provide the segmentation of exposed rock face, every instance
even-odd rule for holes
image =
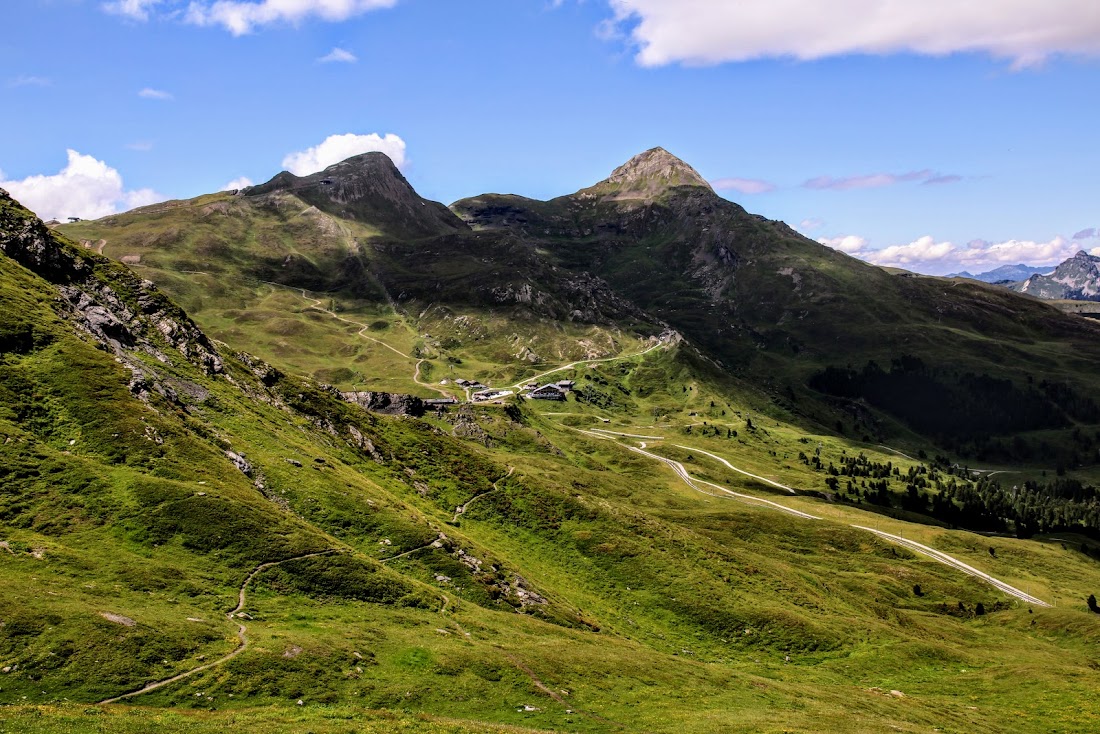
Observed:
[[[226,450],[225,455],[237,469],[247,476],[251,477],[253,473],[253,466],[244,456],[235,452]]]
[[[176,349],[187,359],[211,375],[223,372],[222,360],[201,330],[151,282],[139,278],[127,269],[101,256],[81,250],[58,239],[38,218],[14,202],[5,191],[0,190],[0,251],[58,287],[64,309],[79,326],[105,347],[122,357],[126,349],[140,348],[163,362],[169,361],[158,345],[166,345]]]
[[[368,411],[390,415],[401,415],[419,417],[425,413],[425,406],[422,399],[414,396],[401,394],[378,392],[343,392],[342,397],[346,400],[356,404]]]
[[[711,190],[709,183],[692,167],[663,148],[657,147],[635,156],[621,166],[615,169],[607,179],[579,193],[600,196],[609,200],[638,199],[650,199],[673,187],[686,186],[702,187]]]
[[[388,157],[381,152],[371,152],[349,158],[318,173],[300,177],[284,171],[267,182],[242,190],[243,195],[252,198],[279,193],[289,193],[326,213],[371,224],[392,235],[420,237],[464,230],[466,226],[443,205],[420,197]]]
[[[1100,257],[1091,255],[1084,251],[1079,251],[1076,255],[1060,264],[1050,275],[1033,275],[1014,288],[1020,292],[1029,294],[1044,299],[1059,299],[1093,301],[1100,301]]]

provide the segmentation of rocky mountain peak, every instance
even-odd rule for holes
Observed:
[[[581,193],[592,195],[600,195],[608,199],[648,199],[655,198],[673,188],[688,186],[712,190],[708,182],[693,168],[682,160],[661,147],[656,147],[635,156],[614,170],[608,178]]]
[[[289,193],[327,213],[368,223],[389,234],[405,237],[427,236],[465,229],[465,225],[444,206],[420,197],[388,156],[380,152],[369,152],[351,157],[313,174],[298,176],[284,171],[265,183],[245,189],[242,194],[247,197],[258,197],[276,193]]]
[[[698,172],[684,161],[660,147],[655,147],[633,157],[615,170],[607,180],[608,182],[629,185],[659,181],[669,186],[684,185],[711,187]]]
[[[1100,258],[1082,250],[1057,266],[1053,273],[1045,276],[1034,275],[1014,288],[1017,290],[1043,299],[1071,300],[1100,300]]]

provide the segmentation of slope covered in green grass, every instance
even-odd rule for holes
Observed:
[[[1076,539],[1015,540],[908,522],[858,495],[849,502],[830,501],[828,465],[859,454],[890,468],[887,491],[904,496],[911,470],[930,463],[852,436],[807,430],[802,413],[770,401],[767,391],[726,376],[688,342],[610,363],[582,362],[563,374],[579,383],[568,402],[465,406],[416,419],[369,415],[282,361],[279,369],[206,339],[181,310],[125,268],[47,232],[13,201],[2,200],[0,278],[4,301],[20,304],[0,317],[3,455],[0,568],[0,728],[94,731],[98,721],[153,722],[169,731],[199,731],[231,723],[274,731],[351,729],[362,712],[384,710],[411,731],[467,725],[416,718],[421,714],[555,731],[1010,731],[1087,730],[1094,725],[1096,618],[1083,599],[1100,585],[1100,569]],[[874,527],[926,543],[1055,605],[1029,608],[983,582],[853,526]],[[663,464],[633,450],[643,444],[704,480],[822,518],[812,521],[689,486]],[[452,356],[519,379],[523,372],[493,356],[502,341],[494,328],[488,349],[454,346]],[[248,646],[235,657],[148,693],[101,707],[97,702],[217,661],[239,647],[238,624],[245,625]],[[707,454],[798,491],[794,495],[730,469]],[[228,618],[250,573],[270,562],[246,587],[245,617]],[[640,328],[617,345],[628,355],[646,333]],[[524,323],[494,310],[496,324]],[[592,339],[623,327],[595,326]]]

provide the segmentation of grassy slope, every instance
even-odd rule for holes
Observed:
[[[62,230],[74,239],[117,260],[126,259],[142,275],[168,291],[209,334],[283,368],[349,389],[407,392],[430,398],[437,395],[412,381],[416,358],[428,358],[424,370],[437,380],[455,376],[510,383],[555,362],[636,350],[638,338],[611,325],[570,324],[568,320],[516,318],[524,310],[477,293],[507,281],[507,272],[484,264],[486,241],[451,237],[414,249],[394,244],[368,225],[323,214],[286,192],[258,199],[217,194],[150,207],[96,221],[66,225]],[[408,359],[357,335],[363,325],[368,335],[406,354]],[[341,322],[310,307],[316,301],[356,325]],[[500,257],[516,256],[514,244],[499,242]]]
[[[1023,387],[1043,379],[1070,385],[1082,397],[1097,390],[1095,365],[1100,358],[1096,325],[1062,315],[1050,306],[992,286],[931,278],[896,276],[803,238],[785,225],[759,218],[699,187],[680,187],[648,200],[606,201],[585,192],[545,202],[490,195],[458,202],[452,207],[481,232],[519,232],[565,268],[596,273],[641,307],[670,323],[736,376],[765,391],[778,408],[795,412],[803,424],[833,427],[838,420],[857,435],[886,436],[916,444],[928,442],[863,402],[827,399],[806,386],[810,376],[827,366],[860,368],[871,359],[888,368],[892,360],[908,353],[941,370],[993,375]],[[1079,453],[1068,429],[1050,437],[1041,453],[1071,456]],[[1095,463],[1096,453],[1085,451],[1087,465]]]
[[[58,411],[5,418],[7,465],[61,470],[25,476],[5,504],[4,533],[15,553],[0,553],[4,593],[3,665],[20,665],[0,680],[5,703],[86,700],[187,667],[231,648],[232,626],[222,618],[242,577],[257,561],[332,546],[373,569],[372,560],[423,546],[443,531],[454,545],[392,561],[393,583],[411,595],[412,606],[358,599],[355,585],[331,584],[330,566],[281,568],[259,577],[249,604],[253,649],[226,665],[140,699],[181,713],[136,710],[178,730],[203,730],[269,705],[321,730],[363,705],[569,730],[643,729],[654,731],[903,730],[1087,730],[1093,722],[1095,619],[1081,611],[1083,593],[1100,585],[1096,562],[1060,545],[986,538],[879,519],[882,528],[915,535],[1062,605],[1050,611],[998,606],[992,589],[846,527],[846,523],[874,524],[873,516],[801,497],[788,502],[830,519],[808,523],[694,493],[661,467],[610,442],[583,437],[568,426],[601,426],[599,415],[628,432],[669,434],[803,489],[821,489],[822,477],[791,461],[806,434],[787,423],[746,434],[743,419],[760,414],[668,353],[594,369],[596,388],[615,399],[606,410],[574,402],[515,411],[487,408],[471,414],[491,440],[458,442],[441,435],[457,417],[419,422],[368,417],[289,377],[264,393],[241,365],[232,366],[237,382],[292,405],[293,411],[258,402],[224,381],[204,379],[183,363],[160,369],[206,386],[213,395],[187,415],[161,404],[155,413],[128,397],[123,370],[50,315],[51,290],[2,258],[5,301],[29,300],[16,313],[55,340],[4,358],[4,378],[18,396],[51,395]],[[188,517],[211,498],[235,503],[233,516],[265,518],[256,529],[219,532],[224,514],[190,529],[159,521]],[[61,709],[0,709],[0,721],[49,722],[91,731],[95,720]],[[219,454],[225,441],[263,471],[271,503]],[[551,604],[516,615],[508,587],[517,572]],[[765,492],[699,457],[693,470],[740,490]],[[510,465],[518,470],[452,526],[453,507],[490,488]],[[700,419],[741,428],[737,440],[697,437]],[[816,435],[825,453],[864,450],[885,461],[887,452]],[[457,546],[502,570],[473,574],[454,555]],[[368,436],[383,465],[349,440],[348,424]],[[981,618],[955,614],[959,602],[998,610]],[[139,625],[125,629],[98,616],[101,610],[129,616]],[[560,704],[541,694],[524,668],[560,694]],[[152,424],[165,443],[143,442],[144,424]],[[119,440],[103,427],[129,424],[133,433]],[[278,731],[266,708],[255,719]],[[134,449],[152,443],[155,462]],[[96,412],[79,406],[95,394]],[[226,706],[229,713],[186,712]],[[86,478],[59,482],[80,469]]]

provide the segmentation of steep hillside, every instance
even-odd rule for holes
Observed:
[[[290,194],[323,212],[341,218],[368,222],[389,236],[406,238],[423,237],[464,230],[465,226],[444,205],[426,200],[419,196],[388,157],[381,153],[366,153],[332,165],[320,172],[302,177],[284,171],[263,184],[246,188],[239,193],[254,200],[258,206],[273,205],[278,207],[278,194]]]
[[[326,386],[295,377],[210,340],[150,282],[50,232],[8,197],[0,197],[0,292],[9,307],[0,312],[0,472],[0,672],[3,720],[21,730],[95,730],[101,714],[111,725],[197,731],[252,724],[264,731],[330,731],[372,708],[375,728],[393,722],[424,731],[494,730],[490,725],[402,718],[408,712],[567,731],[775,731],[1085,729],[1091,724],[1092,661],[1097,629],[1082,600],[1100,583],[1096,562],[1076,546],[973,535],[870,514],[857,503],[823,501],[829,466],[859,454],[886,485],[925,476],[948,480],[947,470],[769,420],[723,399],[673,348],[569,368],[579,390],[563,405],[464,406],[417,419],[368,414]],[[956,558],[999,578],[998,587],[962,570]],[[924,556],[916,542],[943,548],[951,559]],[[975,484],[960,470],[949,479],[961,492]],[[119,718],[117,707],[153,706]]]
[[[1074,401],[1087,403],[1097,386],[1093,365],[1100,364],[1100,328],[1036,302],[975,283],[891,274],[802,237],[782,223],[765,220],[716,195],[693,170],[660,148],[639,155],[598,185],[546,202],[490,194],[457,202],[451,207],[478,232],[511,232],[540,248],[562,268],[596,275],[648,313],[668,323],[734,375],[768,390],[778,405],[850,431],[871,437],[891,435],[897,430],[866,416],[867,405],[922,434],[960,451],[976,451],[982,435],[1019,433],[1032,424],[992,416],[960,442],[934,424],[962,420],[952,414],[952,395],[964,391],[985,405],[1008,398],[1028,401],[1031,384],[1045,379],[1067,396],[1040,395],[1035,399],[1051,417],[1047,427],[1067,427],[1073,422],[1096,423],[1095,410],[1072,416]],[[891,365],[911,357],[920,360],[921,379],[936,385],[912,403],[888,405],[863,390],[836,392],[821,376],[826,368],[860,370],[871,360],[891,375]],[[908,379],[902,368],[896,382]]]

